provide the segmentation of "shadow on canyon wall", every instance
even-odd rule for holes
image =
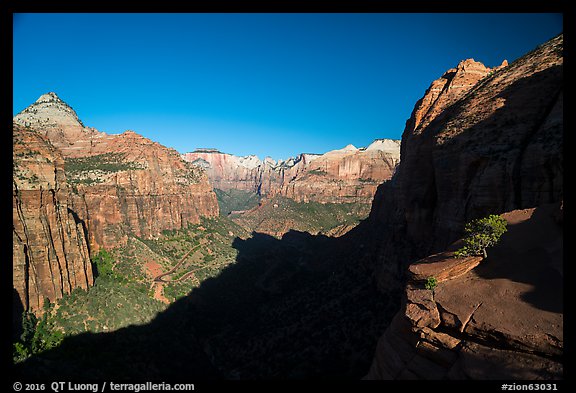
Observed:
[[[24,310],[20,297],[16,289],[13,287],[12,294],[12,341],[16,341],[22,333],[22,317]]]
[[[481,93],[472,92],[446,109],[417,135],[403,135],[401,163],[393,178],[378,187],[370,217],[384,225],[392,244],[399,244],[403,251],[385,250],[405,257],[405,263],[442,250],[459,237],[466,222],[488,215],[560,201],[563,197],[563,152],[562,145],[563,123],[562,118],[563,66],[556,65],[517,80],[505,87],[495,96],[502,104],[489,115],[479,121],[470,109],[474,105],[483,105],[475,96]],[[439,134],[458,127],[462,128],[441,142],[437,141]]]

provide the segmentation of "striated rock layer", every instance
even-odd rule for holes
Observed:
[[[434,293],[412,283],[405,288],[405,306],[380,340],[368,378],[561,378],[562,328],[561,283],[558,279],[558,245],[562,242],[561,228],[550,219],[531,219],[541,215],[555,217],[544,206],[559,206],[563,197],[563,157],[562,144],[563,122],[563,36],[559,35],[512,63],[491,70],[472,60],[467,60],[435,81],[416,105],[402,137],[401,162],[392,180],[380,187],[374,201],[370,220],[381,232],[378,255],[374,258],[377,279],[381,288],[397,287],[406,275],[406,268],[412,261],[431,256],[409,270],[411,278],[437,274],[442,279],[458,276],[440,285]],[[462,235],[464,224],[472,219],[519,209],[533,209],[540,206],[543,210],[529,210],[529,218],[516,225],[515,233],[523,233],[524,239],[512,245],[508,243],[496,254],[476,267],[478,260],[449,262],[441,252]]]
[[[97,248],[103,246],[108,248],[125,243],[127,233],[146,238],[158,235],[164,229],[178,229],[199,222],[202,216],[213,217],[219,214],[215,195],[203,171],[181,160],[178,153],[131,131],[118,135],[102,135],[90,148],[89,155],[79,159],[69,158],[67,162],[70,175],[74,179],[77,192],[73,200],[81,218],[86,220],[89,230],[91,243]]]
[[[182,160],[177,152],[130,131],[117,135],[111,135],[84,127],[73,110],[52,92],[42,96],[32,105],[13,118],[15,123],[30,126],[46,137],[53,145],[61,151],[65,161],[66,174],[73,189],[72,205],[80,220],[84,221],[88,230],[90,244],[96,249],[103,247],[111,248],[124,243],[128,233],[147,238],[157,235],[163,230],[180,228],[199,222],[201,217],[214,217],[219,213],[216,197],[203,170]]]
[[[77,287],[87,288],[93,284],[92,268],[90,263],[85,224],[73,209],[72,197],[64,171],[64,161],[60,153],[43,137],[31,129],[15,125],[13,129],[13,286],[23,310],[40,311],[46,298],[53,301]]]
[[[263,162],[254,155],[244,157],[240,157],[225,153],[220,152],[214,149],[197,149],[196,151],[183,154],[182,159],[204,169],[209,177],[211,183],[215,188],[223,190],[237,189],[254,192],[258,192],[261,176],[262,168],[268,161]]]
[[[399,141],[383,139],[374,141],[368,148],[358,149],[352,145],[320,155],[314,154],[302,154],[296,158],[277,162],[269,158],[262,161],[255,156],[239,157],[209,149],[204,149],[181,155],[185,160],[205,169],[214,187],[225,190],[236,189],[251,191],[264,196],[282,195],[299,202],[344,203],[351,202],[370,203],[379,184],[391,178],[399,159]]]

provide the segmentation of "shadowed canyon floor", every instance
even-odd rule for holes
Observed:
[[[291,231],[279,239],[264,234],[254,233],[246,239],[235,238],[232,245],[238,252],[235,263],[222,270],[217,276],[205,280],[188,295],[178,300],[146,325],[127,327],[111,333],[86,333],[66,339],[60,347],[31,359],[20,366],[20,371],[28,375],[44,377],[57,375],[71,377],[157,378],[184,375],[201,379],[212,378],[250,379],[255,378],[360,378],[370,364],[376,339],[388,322],[387,318],[397,307],[398,293],[385,296],[378,292],[367,268],[357,264],[364,244],[346,245],[344,240]]]

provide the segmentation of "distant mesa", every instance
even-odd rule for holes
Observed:
[[[198,148],[194,150],[194,153],[218,153],[223,154],[222,152],[215,148]]]

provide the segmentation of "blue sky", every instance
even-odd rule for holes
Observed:
[[[562,31],[562,14],[385,14],[14,14],[13,87],[13,114],[17,114],[44,93],[53,91],[74,108],[85,125],[110,133],[118,133],[130,129],[183,153],[199,147],[212,147],[237,155],[256,154],[260,157],[287,158],[303,152],[321,153],[347,145],[366,146],[377,138],[399,139],[415,103],[423,94],[431,82],[466,58],[473,58],[491,67],[499,65],[504,58],[511,62]]]

